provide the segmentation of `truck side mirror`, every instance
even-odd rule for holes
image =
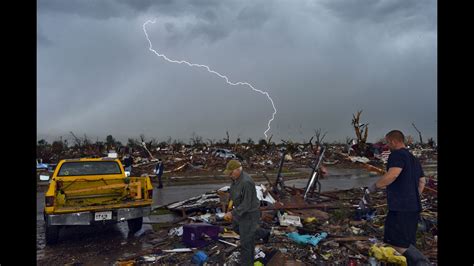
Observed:
[[[129,171],[125,171],[126,177],[129,177],[130,176],[130,172]]]
[[[43,181],[48,181],[50,177],[49,175],[40,175],[40,180]]]

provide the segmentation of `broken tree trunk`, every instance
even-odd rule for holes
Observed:
[[[418,133],[419,134],[420,144],[423,144],[422,136],[421,132],[417,129],[414,123],[412,123],[413,126]]]
[[[230,142],[230,137],[228,131],[226,131],[226,135],[225,142],[226,146],[228,146]]]
[[[365,147],[368,135],[368,124],[360,124],[360,116],[363,110],[359,110],[356,115],[353,114],[352,124],[354,128],[357,139],[358,149],[359,147],[359,152],[361,153],[365,151]]]

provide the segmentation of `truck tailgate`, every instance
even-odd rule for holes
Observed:
[[[127,180],[123,178],[111,179],[89,178],[79,178],[72,180],[57,180],[56,198],[54,212],[69,212],[87,209],[119,208],[121,207],[109,207],[112,206],[131,206],[137,204],[139,206],[151,204],[151,192],[147,191],[147,181],[148,177],[134,177]]]

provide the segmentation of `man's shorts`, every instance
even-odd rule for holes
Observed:
[[[416,246],[416,233],[420,216],[420,212],[409,212],[389,211],[386,218],[384,228],[384,242],[397,247],[408,248],[410,244]]]

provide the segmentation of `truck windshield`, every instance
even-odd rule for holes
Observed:
[[[70,176],[91,175],[101,175],[118,174],[122,173],[120,168],[117,163],[112,161],[113,162],[69,162],[62,164],[57,176]]]

